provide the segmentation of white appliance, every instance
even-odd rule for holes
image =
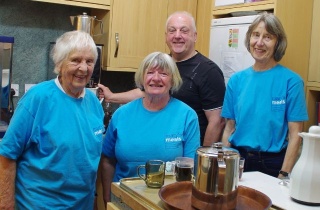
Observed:
[[[210,40],[210,45],[209,58],[215,62],[221,69],[224,75],[226,85],[232,74],[253,65],[254,61],[251,55],[248,51],[244,44],[245,37],[249,26],[258,15],[249,15],[247,16],[234,17],[226,18],[214,19],[211,21]]]

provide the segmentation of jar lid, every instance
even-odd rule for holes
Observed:
[[[220,145],[214,145],[212,146],[203,146],[198,148],[197,151],[200,155],[214,156],[218,156],[219,153],[223,153],[224,156],[231,156],[235,155],[239,156],[239,154],[238,150],[229,147],[225,147],[221,145],[221,148]]]

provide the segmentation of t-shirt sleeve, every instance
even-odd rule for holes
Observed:
[[[295,121],[304,121],[308,120],[308,115],[306,105],[304,90],[304,85],[302,80],[298,80],[300,81],[291,82],[292,84],[289,83],[288,95],[287,100],[288,105],[287,112],[287,117],[288,121],[294,122]]]
[[[186,140],[184,144],[184,152],[183,156],[187,157],[194,158],[195,153],[197,149],[200,145],[200,134],[199,125],[196,113],[192,110],[189,115],[187,122],[187,125],[185,129],[185,138]]]
[[[34,118],[28,110],[21,104],[20,104],[15,111],[15,113],[12,119],[11,120],[7,130],[4,137],[3,138],[0,142],[0,155],[14,160],[18,159],[25,149],[30,139],[32,127],[33,126]]]
[[[233,89],[234,79],[232,76],[228,82],[226,91],[223,104],[221,115],[222,117],[231,119],[235,119],[234,108],[235,104],[234,103],[233,95],[234,95]]]

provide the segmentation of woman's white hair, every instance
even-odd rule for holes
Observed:
[[[71,52],[76,51],[74,50],[90,49],[92,52],[94,56],[94,63],[96,62],[98,55],[97,48],[92,38],[88,33],[81,31],[71,31],[65,33],[58,38],[54,47],[51,52],[51,54],[54,64],[55,64],[54,73],[59,74],[61,65],[64,60],[67,59]]]

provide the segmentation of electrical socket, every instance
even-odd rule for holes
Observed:
[[[11,84],[11,88],[14,89],[15,93],[13,96],[19,96],[19,84]]]
[[[25,84],[25,93],[33,86],[36,84]]]

